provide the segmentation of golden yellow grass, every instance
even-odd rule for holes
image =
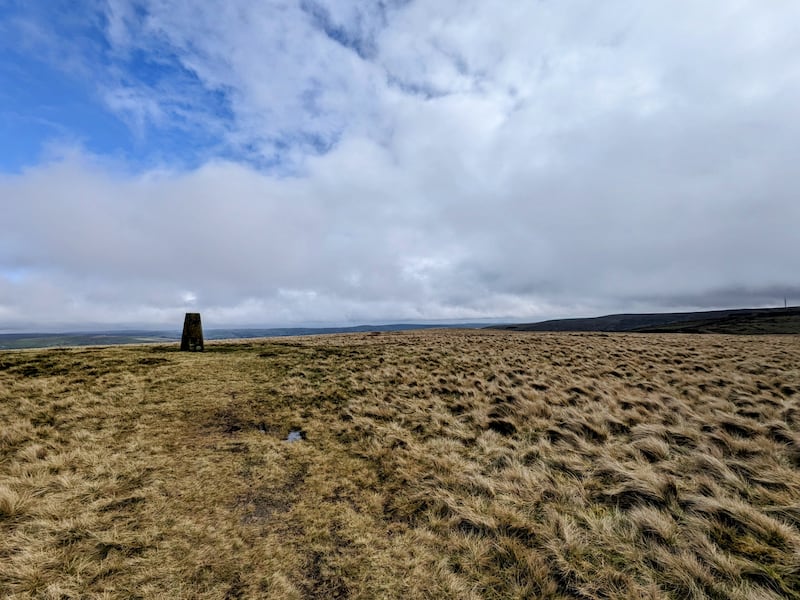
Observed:
[[[429,331],[333,336],[209,344],[205,353],[178,353],[175,347],[149,346],[0,352],[0,597],[15,598],[800,598],[800,338]],[[304,441],[285,442],[290,430],[303,430]]]

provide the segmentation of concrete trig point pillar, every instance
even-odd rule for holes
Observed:
[[[202,327],[200,313],[186,313],[185,317],[180,349],[182,351],[187,351],[204,350],[204,345]]]

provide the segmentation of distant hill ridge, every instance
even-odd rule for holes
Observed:
[[[589,318],[576,318],[552,320],[535,323],[500,325],[490,326],[489,329],[541,332],[618,332],[673,333],[782,334],[800,333],[800,307],[795,306],[786,308],[751,308],[694,312],[627,314],[618,314]]]
[[[206,340],[236,339],[381,331],[396,331],[435,328],[483,328],[500,330],[542,332],[610,332],[679,333],[764,334],[800,334],[800,305],[786,308],[756,308],[674,313],[616,314],[590,318],[556,319],[536,323],[489,325],[477,323],[447,324],[396,324],[317,328],[311,327],[206,329],[205,334]],[[127,330],[61,333],[12,333],[0,334],[0,350],[33,348],[152,343],[171,343],[180,339],[180,331]]]

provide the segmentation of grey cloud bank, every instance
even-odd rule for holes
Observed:
[[[202,310],[205,323],[267,325],[445,319],[528,319],[605,313],[782,304],[784,296],[800,304],[798,168],[800,161],[800,5],[789,2],[612,3],[503,3],[502,8],[481,2],[391,3],[378,10],[372,4],[207,2],[197,7],[164,1],[147,3],[143,14],[124,2],[110,2],[105,35],[118,52],[167,52],[179,58],[208,90],[226,89],[233,114],[218,118],[174,89],[103,80],[110,106],[145,129],[181,109],[183,120],[219,131],[221,145],[237,158],[212,158],[188,172],[167,165],[138,171],[74,148],[17,174],[0,174],[0,329],[97,324],[176,324],[185,310]]]

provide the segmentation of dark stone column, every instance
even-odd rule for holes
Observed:
[[[200,313],[186,313],[180,347],[180,351],[187,351],[204,350],[204,344],[201,320]]]

